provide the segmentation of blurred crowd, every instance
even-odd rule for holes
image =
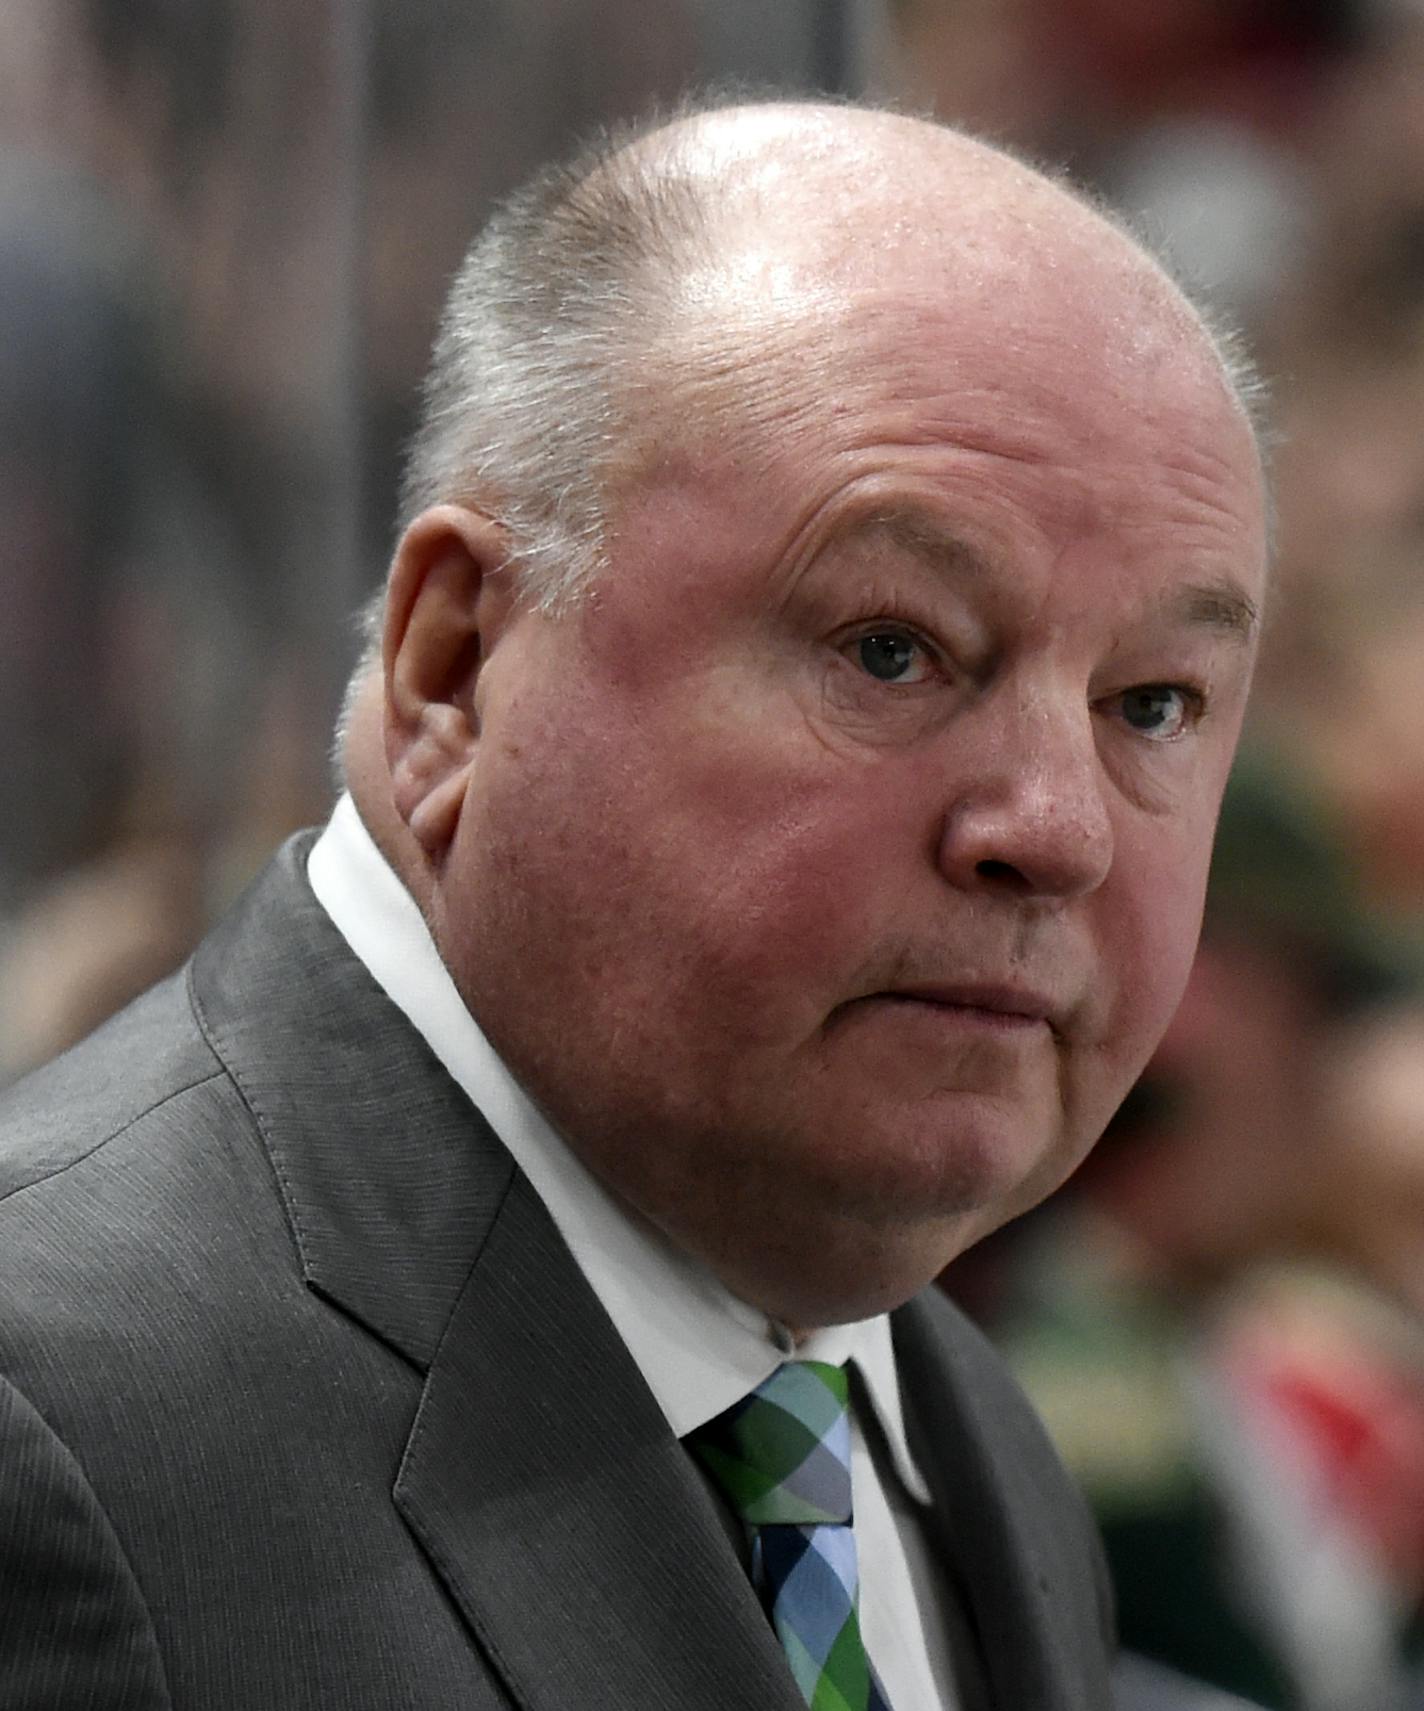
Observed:
[[[398,462],[442,285],[488,202],[577,133],[711,76],[883,92],[1067,168],[1131,218],[1246,340],[1271,392],[1279,567],[1248,750],[1227,799],[1201,954],[1180,1014],[1149,1071],[1070,1190],[957,1265],[945,1283],[1002,1339],[1100,1514],[1132,1650],[1273,1711],[1419,1711],[1424,1705],[1424,2],[1411,0],[817,0],[772,8],[688,0],[327,0],[15,0],[0,9],[0,981],[0,1080],[60,1049],[172,966],[283,833],[327,811],[326,733],[356,641],[347,617],[381,572]]]

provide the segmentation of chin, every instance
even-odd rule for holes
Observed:
[[[827,1204],[866,1220],[880,1219],[889,1227],[912,1227],[921,1222],[969,1222],[981,1233],[1027,1208],[1058,1184],[1080,1158],[1055,1114],[1025,1110],[1020,1102],[955,1093],[920,1103],[844,1134],[839,1148],[828,1149],[823,1160],[836,1174],[821,1176]]]
[[[777,1280],[762,1305],[780,1322],[799,1329],[811,1329],[864,1320],[897,1309],[932,1284],[949,1263],[976,1238],[972,1229],[938,1231],[931,1241],[900,1247],[888,1255],[873,1253],[843,1267],[828,1265],[824,1251],[813,1257],[794,1276]]]
[[[879,1147],[857,1143],[864,1166],[818,1185],[823,1194],[783,1204],[783,1228],[796,1229],[799,1258],[784,1274],[785,1289],[797,1288],[806,1298],[800,1311],[816,1307],[822,1324],[863,1318],[899,1305],[935,1279],[964,1250],[1039,1203],[1067,1177],[1086,1151],[1043,1123],[1035,1135],[1024,1117],[992,1113],[970,1122],[961,1109],[951,1135],[938,1123],[916,1133],[905,1125],[886,1132]]]
[[[1000,1220],[998,1214],[978,1212],[889,1217],[868,1214],[864,1208],[812,1210],[805,1202],[768,1210],[768,1223],[758,1232],[746,1231],[739,1252],[706,1256],[732,1291],[785,1325],[807,1329],[862,1320],[896,1308],[931,1284],[957,1255]]]

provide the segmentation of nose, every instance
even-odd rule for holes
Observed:
[[[986,707],[980,731],[955,733],[954,782],[940,834],[939,865],[948,879],[962,889],[1061,899],[1089,894],[1105,881],[1114,857],[1114,830],[1090,708],[1083,702],[1073,707],[1038,704],[1011,709]]]

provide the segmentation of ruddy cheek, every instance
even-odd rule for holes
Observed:
[[[1182,931],[1179,923],[1166,930],[1159,923],[1156,931],[1146,931],[1131,958],[1122,957],[1117,966],[1118,998],[1107,1024],[1108,1049],[1117,1067],[1117,1078],[1123,1085],[1112,1090],[1118,1098],[1147,1062],[1176,1010],[1189,975],[1195,942],[1195,931]]]

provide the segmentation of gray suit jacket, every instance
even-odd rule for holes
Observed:
[[[288,846],[187,967],[70,1053],[0,1098],[0,1711],[294,1710],[547,1711],[794,1711],[800,1701],[712,1501],[530,1187],[495,1137],[346,947],[305,884],[305,840]],[[926,1296],[894,1316],[911,1438],[934,1492],[936,1541],[978,1638],[991,1704],[1002,1711],[1098,1711],[1106,1705],[1106,1598],[1091,1526],[1026,1405],[978,1335],[941,1299]]]

